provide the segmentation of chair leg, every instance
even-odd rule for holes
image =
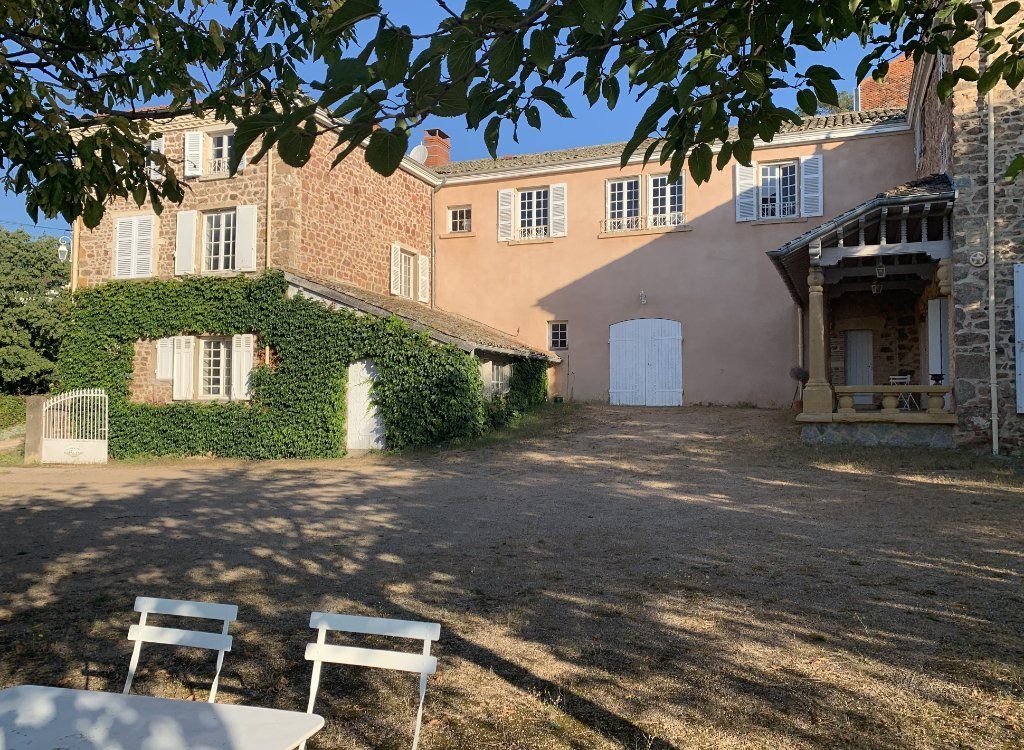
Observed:
[[[135,643],[130,661],[127,679],[123,691],[125,695],[129,694],[137,668],[143,641],[137,640]],[[147,612],[142,612],[138,623],[140,627],[145,626],[147,617]]]

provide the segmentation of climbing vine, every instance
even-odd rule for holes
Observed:
[[[387,445],[394,449],[476,437],[489,426],[477,360],[453,346],[437,344],[396,318],[378,318],[330,308],[312,299],[286,296],[287,283],[280,272],[269,271],[256,278],[191,277],[183,280],[112,282],[80,291],[75,296],[71,323],[60,350],[56,375],[61,388],[104,387],[110,397],[110,451],[116,458],[137,455],[214,455],[262,459],[288,457],[331,457],[345,453],[345,389],[348,364],[372,357],[379,373],[372,394],[383,420]],[[274,353],[273,365],[254,367],[250,403],[177,402],[164,405],[133,403],[130,398],[135,341],[179,335],[227,335],[245,332],[256,333],[259,346],[268,345]],[[515,363],[509,398],[522,410],[538,402],[547,377],[544,364],[520,359]]]

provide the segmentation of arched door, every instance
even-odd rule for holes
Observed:
[[[609,400],[612,405],[682,406],[682,346],[681,325],[678,321],[654,318],[623,321],[610,326],[609,350],[610,358],[610,375]]]

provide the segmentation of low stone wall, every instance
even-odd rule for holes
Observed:
[[[921,447],[951,450],[954,446],[953,425],[892,424],[882,423],[823,423],[802,425],[801,438],[806,444],[829,445],[854,445],[896,447]]]

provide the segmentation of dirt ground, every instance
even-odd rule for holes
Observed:
[[[439,669],[427,692],[424,750],[654,748],[1024,748],[1024,488],[1015,465],[945,453],[881,450],[812,450],[799,445],[788,415],[771,411],[703,408],[653,410],[582,406],[552,409],[511,435],[468,447],[330,462],[251,463],[198,460],[76,468],[0,468],[0,687],[27,682],[120,691],[131,650],[126,635],[136,594],[239,604],[235,648],[226,659],[218,700],[304,710],[310,671],[303,658],[309,611],[320,609],[440,622]],[[387,750],[410,746],[417,678],[327,667],[317,710],[329,723],[309,747]],[[152,645],[143,650],[138,692],[206,700],[213,658]]]

